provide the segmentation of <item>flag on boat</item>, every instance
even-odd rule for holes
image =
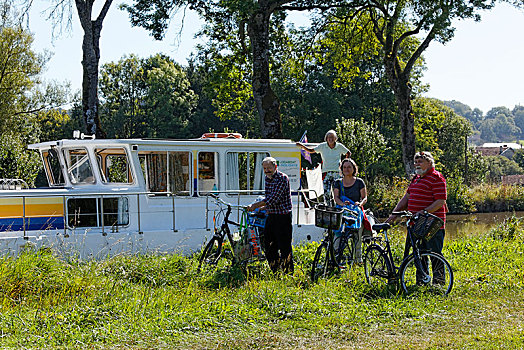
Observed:
[[[312,162],[310,154],[306,151],[302,149],[301,152],[302,156],[311,163]],[[307,129],[302,136],[301,140],[300,138],[300,143],[308,143],[307,136]]]

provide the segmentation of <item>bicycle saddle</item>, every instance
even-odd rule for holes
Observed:
[[[391,226],[389,223],[381,223],[379,224],[374,224],[372,227],[372,229],[376,231],[380,231],[389,230]]]

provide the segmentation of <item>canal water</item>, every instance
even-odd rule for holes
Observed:
[[[524,211],[519,211],[515,212],[480,213],[468,214],[447,215],[446,224],[446,240],[469,236],[470,235],[482,235],[488,232],[492,228],[504,222],[508,218],[512,217],[514,215],[517,217],[524,217]],[[379,219],[378,222],[384,222],[385,219]]]
[[[462,237],[470,235],[482,235],[486,233],[495,226],[502,223],[506,219],[511,217],[514,215],[517,217],[524,217],[524,211],[519,211],[517,212],[482,213],[458,215],[447,215],[446,226],[446,239],[450,239]]]

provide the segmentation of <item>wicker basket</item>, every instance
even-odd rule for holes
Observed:
[[[445,223],[442,219],[430,213],[422,214],[419,215],[411,229],[411,233],[418,239],[424,238],[426,240],[430,240],[441,227]]]
[[[327,229],[337,230],[341,228],[340,227],[342,222],[342,217],[343,209],[328,206],[320,204],[315,205],[315,226]]]

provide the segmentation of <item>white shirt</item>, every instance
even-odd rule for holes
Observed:
[[[336,141],[334,149],[330,148],[326,141],[313,148],[315,152],[320,153],[323,161],[322,172],[339,171],[339,167],[341,155],[345,155],[349,150],[342,144]]]

